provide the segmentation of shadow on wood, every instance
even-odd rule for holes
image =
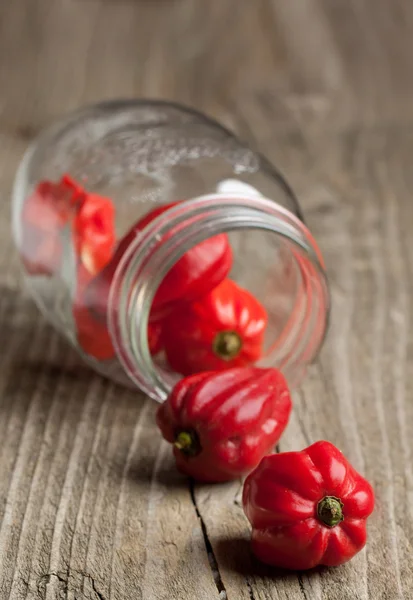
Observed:
[[[287,580],[297,578],[297,572],[272,567],[261,562],[254,556],[252,552],[249,538],[244,538],[238,537],[232,539],[224,538],[217,541],[214,545],[219,561],[220,565],[224,566],[227,570],[231,570],[248,578],[253,577],[271,578],[275,581],[279,579]],[[328,567],[320,567],[305,572],[307,577],[315,576],[322,572],[328,571]]]

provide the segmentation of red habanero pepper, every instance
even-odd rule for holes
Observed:
[[[232,262],[232,255],[227,236],[222,234],[202,243],[188,251],[169,272],[159,289],[154,301],[154,309],[151,314],[151,321],[148,327],[148,340],[151,354],[156,354],[162,350],[163,328],[159,314],[163,312],[165,305],[174,305],[174,301],[186,294],[192,297],[198,293],[202,294],[206,290],[220,282],[230,270]],[[120,262],[130,245],[139,234],[142,229],[157,217],[176,204],[174,203],[156,208],[140,220],[119,242],[111,259],[96,276],[91,278],[78,297],[75,319],[78,324],[78,331],[85,334],[78,338],[84,350],[97,358],[101,357],[100,345],[96,340],[102,335],[102,345],[105,357],[109,354],[109,334],[103,330],[107,325],[107,311],[110,288],[113,277]],[[96,205],[95,196],[91,207],[89,206],[91,195],[89,195],[75,223],[77,233],[77,249],[83,265],[90,271],[96,269],[98,260],[104,255],[97,244],[93,251],[93,243],[102,241],[104,249],[108,257],[112,248],[111,235],[97,235],[95,226],[90,225],[89,214],[92,215],[92,225],[95,218],[93,210]],[[111,217],[106,222],[107,231],[110,231]],[[94,320],[97,324],[94,338],[92,334]],[[85,244],[86,254],[82,249],[81,243]],[[85,327],[80,326],[83,318]],[[92,244],[86,244],[89,238]],[[92,252],[88,252],[88,248],[92,248]],[[115,356],[113,348],[111,356]],[[89,260],[92,253],[93,260]],[[104,219],[100,224],[105,223]]]
[[[85,194],[81,186],[65,174],[58,183],[47,181],[40,182],[34,191],[26,200],[22,209],[22,236],[20,246],[21,257],[27,271],[30,275],[51,275],[60,268],[62,256],[62,242],[60,238],[61,231],[72,217],[77,206],[83,201]]]
[[[115,209],[112,200],[95,194],[87,194],[77,212],[73,222],[73,237],[77,260],[77,276],[75,297],[73,305],[73,316],[75,323],[78,342],[84,352],[98,360],[107,360],[115,357],[115,352],[106,321],[106,315],[97,316],[87,302],[85,291],[96,275],[103,269],[113,256],[116,241],[114,220],[115,216]]]
[[[66,225],[73,215],[74,209],[84,200],[85,192],[79,184],[66,174],[61,179],[58,183],[47,181],[41,181],[37,186],[33,194],[26,199],[23,209],[23,221],[46,231],[58,230]]]
[[[253,295],[229,279],[227,279],[205,296],[192,304],[183,305],[164,321],[164,343],[169,365],[178,372],[187,375],[207,370],[223,370],[233,367],[249,366],[261,357],[264,334],[267,323],[267,314],[264,308]]]
[[[201,373],[185,378],[177,384],[168,398],[159,408],[157,414],[157,423],[165,439],[174,445],[174,453],[178,469],[200,481],[219,482],[230,480],[238,477],[254,468],[265,454],[274,447],[286,427],[291,410],[291,399],[284,376],[276,369],[235,368],[226,371]]]
[[[113,254],[114,230],[114,209],[110,199],[89,195],[75,222],[74,234],[76,250],[79,257],[79,263],[77,269],[77,286],[73,308],[73,316],[75,323],[77,335],[77,340],[83,351],[97,360],[107,360],[115,357],[115,352],[107,324],[107,306],[111,280],[124,253],[137,233],[132,229],[119,243]],[[161,329],[158,323],[148,325],[148,341],[151,354],[156,354],[162,349],[161,334]],[[103,267],[96,276],[91,275],[103,262]]]
[[[98,360],[107,360],[115,358],[115,352],[110,334],[106,323],[99,322],[86,306],[81,303],[75,303],[73,307],[73,314],[76,326],[77,338],[79,344],[84,352],[90,356]],[[152,355],[159,353],[162,349],[161,326],[157,323],[150,323],[148,327],[148,338],[149,348]]]
[[[115,208],[111,199],[95,194],[88,193],[76,214],[73,225],[73,230],[75,250],[78,258],[91,275],[96,275],[108,264],[112,257],[114,252],[116,242],[115,225],[114,221],[115,217]]]
[[[101,323],[96,320],[85,305],[80,302],[75,302],[73,306],[73,317],[75,321],[77,340],[82,350],[88,355],[98,360],[108,360],[114,358],[115,353],[111,338],[106,324]]]
[[[84,291],[91,280],[91,276],[87,268],[80,262],[77,268],[77,276],[75,296],[73,302],[72,312],[75,325],[77,340],[82,350],[88,355],[98,360],[107,360],[115,357],[115,353],[111,338],[105,321],[96,318],[93,313],[84,301]]]
[[[171,312],[175,305],[183,300],[192,300],[208,292],[226,277],[232,267],[232,251],[226,234],[219,234],[203,242],[192,248],[173,266],[164,279],[156,293],[152,307],[151,320],[158,321],[164,317],[165,313]],[[156,218],[177,204],[177,202],[161,206],[153,210],[136,223],[126,235],[120,240],[112,260],[91,284],[87,292],[89,306],[93,305],[96,311],[106,313],[110,287],[116,270],[127,249],[144,228]]]
[[[85,296],[84,291],[92,279],[89,272],[84,265],[79,263],[77,273],[77,288],[72,310],[76,328],[77,340],[83,351],[90,356],[98,360],[107,360],[115,357],[115,351],[107,325],[106,316],[95,312],[94,310],[85,303]],[[162,327],[161,323],[156,322],[148,324],[148,339],[149,349],[152,355],[159,353],[162,349]]]
[[[349,560],[364,547],[366,540],[366,521],[374,507],[374,494],[371,486],[351,465],[334,445],[320,440],[301,452],[288,452],[266,456],[245,481],[243,493],[243,508],[252,526],[252,548],[257,557],[264,562],[278,567],[297,570],[309,569],[319,565],[336,566]]]

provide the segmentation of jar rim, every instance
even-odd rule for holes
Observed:
[[[201,196],[183,201],[166,210],[143,229],[127,250],[116,270],[109,295],[108,318],[109,328],[118,357],[129,376],[136,385],[155,400],[164,401],[179,376],[163,372],[156,364],[149,351],[148,334],[149,314],[156,291],[171,268],[189,249],[215,235],[245,228],[267,231],[288,240],[301,258],[301,269],[312,269],[311,278],[315,278],[319,285],[318,292],[322,298],[321,304],[325,309],[315,348],[308,358],[312,359],[321,345],[327,328],[330,300],[323,259],[320,251],[311,233],[298,217],[272,200],[259,196],[215,193]]]

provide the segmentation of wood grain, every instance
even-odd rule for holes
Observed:
[[[278,0],[145,0],[0,0],[0,323],[3,345],[0,360],[0,599],[182,600],[193,599],[266,600],[270,599],[345,600],[411,599],[413,592],[413,447],[412,306],[413,288],[412,201],[413,112],[412,95],[413,5],[406,0],[305,0],[301,3]],[[188,103],[217,117],[260,147],[285,173],[300,197],[307,221],[326,257],[333,297],[332,325],[325,347],[301,389],[295,393],[295,411],[279,449],[298,449],[322,437],[334,441],[372,482],[377,494],[377,507],[369,529],[370,539],[365,551],[343,568],[300,574],[277,573],[258,564],[249,553],[249,527],[240,505],[241,482],[219,486],[195,486],[175,471],[168,447],[162,443],[154,425],[155,404],[139,395],[118,388],[90,372],[39,315],[20,280],[9,230],[9,196],[16,167],[28,141],[50,120],[87,102],[132,96],[161,97]]]

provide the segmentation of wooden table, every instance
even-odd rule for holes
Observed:
[[[408,0],[99,0],[0,0],[0,262],[0,318],[2,349],[0,356],[0,599],[136,600],[257,600],[278,599],[336,600],[413,598],[413,378],[412,374],[413,220],[413,4]],[[9,230],[9,197],[16,166],[29,140],[50,120],[85,103],[109,98],[139,96],[168,98],[190,104],[213,115],[251,141],[280,166],[298,194],[308,222],[325,253],[330,278],[334,305],[331,328],[324,350],[295,397],[295,410],[280,450],[299,449],[320,438],[332,439],[374,484],[378,506],[370,523],[368,548],[343,568],[299,574],[279,573],[257,564],[250,556],[248,524],[240,506],[241,482],[219,486],[194,486],[175,471],[168,446],[162,442],[154,426],[155,403],[108,383],[87,368],[41,317],[21,283]]]

